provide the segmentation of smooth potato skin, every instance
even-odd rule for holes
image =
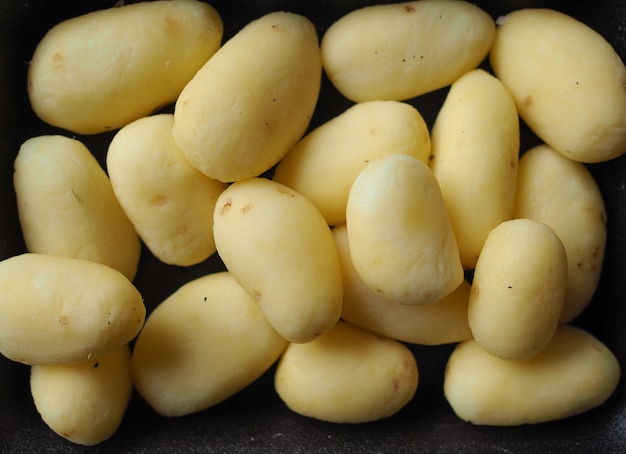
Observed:
[[[424,162],[428,160],[430,153],[430,140],[428,128],[419,111],[409,104],[395,101],[371,101],[354,105],[308,134],[295,145],[280,162],[274,171],[273,179],[294,189],[312,201],[320,211],[330,225],[345,224],[346,206],[350,187],[361,170],[371,161],[381,156],[398,153],[410,155]]]
[[[0,346],[0,353],[12,360],[26,364],[66,364],[85,360],[128,343],[138,334],[144,323],[146,311],[141,294],[121,273],[107,266],[89,261],[59,256],[27,253],[0,261]]]
[[[189,266],[202,262],[216,251],[212,229],[214,208],[218,195],[226,188],[226,184],[209,178],[190,165],[174,142],[172,135],[173,114],[160,114],[139,119],[124,127],[115,135],[109,146],[107,154],[107,168],[116,197],[141,238],[153,254],[164,263],[182,266]]]
[[[68,365],[35,365],[31,367],[30,380],[30,388],[34,403],[42,419],[54,432],[72,442],[80,445],[93,446],[103,442],[113,436],[118,429],[125,414],[133,390],[130,369],[130,350],[128,344],[84,362]]]
[[[34,253],[59,255],[97,262],[110,266],[121,272],[130,280],[134,280],[141,252],[139,236],[118,202],[107,174],[82,142],[60,135],[46,135],[30,138],[22,144],[14,163],[14,184],[21,228],[28,251]]]
[[[569,159],[587,163],[601,162],[615,158],[626,152],[626,67],[616,52],[604,38],[593,29],[572,17],[551,9],[528,8],[512,12],[500,19],[496,35],[489,57],[495,75],[507,86],[514,98],[521,117],[540,139]]]
[[[209,4],[191,0],[143,2],[97,11],[67,20],[53,27],[40,42],[30,62],[28,74],[28,94],[33,109],[40,118],[50,124],[80,134],[95,134],[119,128],[160,108],[175,101],[185,85],[220,46],[223,32],[223,24],[220,16]]]
[[[226,43],[198,72],[182,91],[175,105],[174,139],[192,165],[211,178],[226,182],[231,182],[260,175],[274,166],[305,133],[315,109],[321,85],[322,66],[317,33],[313,24],[304,16],[286,12],[273,12],[250,22]]]
[[[565,418],[587,411],[600,405],[608,399],[618,385],[621,373],[620,366],[614,354],[601,342],[589,333],[579,328],[568,325],[561,325],[546,348],[534,358],[524,361],[510,361],[501,359],[489,354],[473,340],[459,343],[448,360],[444,381],[444,393],[455,413],[462,419],[477,425],[510,426],[542,423]]]

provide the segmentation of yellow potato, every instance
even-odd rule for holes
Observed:
[[[103,169],[90,152],[80,141],[57,135],[32,137],[23,143],[15,160],[14,184],[20,222],[27,249],[31,252],[66,256],[103,263],[120,271],[131,281],[135,276],[141,252],[140,240],[136,231],[119,204],[112,189],[110,180]]]
[[[259,377],[276,361],[287,345],[287,341],[278,335],[265,318],[253,300],[227,271],[201,277],[187,283],[166,299],[151,313],[136,341],[132,357],[132,369],[133,381],[138,391],[154,410],[165,416],[180,416],[203,410],[220,402],[243,389]]]
[[[198,72],[183,90],[175,105],[174,139],[192,165],[208,176],[226,182],[257,176],[274,166],[305,133],[316,105],[321,85],[321,60],[318,37],[314,26],[305,16],[284,12],[274,12],[250,22],[226,43]]]
[[[333,234],[341,262],[344,294],[343,298],[342,319],[352,324],[393,339],[414,344],[433,345],[452,343],[466,340],[472,337],[468,322],[467,311],[470,289],[469,281],[463,281],[459,287],[447,296],[433,304],[419,304],[413,305],[395,304],[372,290],[360,278],[351,262],[346,225],[332,228]]]
[[[345,97],[356,102],[375,100],[406,100],[449,85],[466,72],[477,67],[486,56],[495,36],[495,23],[487,13],[469,2],[450,0],[422,0],[395,4],[367,6],[350,12],[331,25],[323,36],[321,46],[324,69],[330,80]]]
[[[264,178],[252,178],[233,183],[218,197],[214,217],[214,235],[218,253],[227,268],[258,304],[270,323],[283,337],[292,342],[308,342],[319,336],[335,324],[340,317],[342,302],[342,286],[340,265],[337,251],[329,228],[321,214],[308,199],[284,185]]]
[[[492,355],[509,360],[522,360],[531,358],[541,352],[549,342],[557,328],[562,309],[567,281],[567,258],[564,246],[552,229],[545,224],[527,219],[517,219],[503,222],[491,231],[486,241],[476,266],[469,299],[468,310],[469,325],[478,344]]]
[[[411,155],[426,163],[430,153],[430,139],[427,125],[419,112],[410,104],[393,101],[374,101],[356,104],[341,114],[309,133],[293,147],[276,167],[273,179],[296,190],[314,203],[331,226],[345,223],[346,204],[351,185],[356,177],[368,162],[385,155],[400,153]]]
[[[583,164],[569,160],[546,145],[539,145],[524,153],[519,162],[519,176],[515,206],[515,217],[534,219],[550,226],[560,238],[566,250],[568,262],[568,279],[563,309],[560,319],[562,323],[570,322],[581,313],[591,300],[599,283],[603,263],[606,241],[606,213],[602,195],[593,177]]]
[[[12,360],[26,364],[64,364],[86,360],[124,345],[133,339],[143,326],[146,310],[140,293],[122,274],[107,266],[89,261],[59,256],[26,253],[0,261],[0,353]]]
[[[617,53],[605,39],[593,29],[574,18],[554,10],[529,8],[512,12],[500,19],[495,41],[490,53],[490,61],[496,76],[504,83],[513,95],[520,115],[537,136],[557,151],[572,160],[590,163],[609,160],[626,152],[626,68]]]
[[[39,117],[50,124],[81,134],[93,134],[118,128],[173,102],[185,85],[220,46],[223,32],[221,16],[208,4],[191,0],[165,1],[143,2],[94,12],[67,20],[53,27],[43,38],[33,54],[28,73],[28,91],[32,108]]]
[[[439,186],[428,166],[412,156],[396,154],[382,157],[371,162],[357,177],[350,191],[346,211],[346,223],[352,261],[363,282],[374,291],[387,299],[404,304],[434,303],[449,294],[462,283],[464,276],[457,245]]]
[[[615,390],[621,375],[620,366],[615,356],[604,344],[587,332],[579,328],[567,325],[561,325],[546,348],[534,358],[524,361],[507,361],[490,355],[473,340],[463,342],[456,347],[448,361],[444,382],[444,393],[455,413],[462,419],[478,425],[508,426],[541,423],[565,418],[587,411],[604,403]]]
[[[190,165],[174,142],[172,136],[173,114],[162,114],[140,119],[122,128],[114,137],[109,146],[107,156],[107,167],[115,195],[141,238],[152,253],[164,263],[183,266],[193,265],[202,262],[216,251],[212,231],[214,207],[218,196],[227,186],[223,183],[209,178]]]
[[[35,365],[31,367],[30,380],[30,388],[34,403],[43,421],[57,434],[76,444],[91,446],[98,444],[110,438],[119,428],[131,397],[132,387],[130,368],[130,350],[127,344],[88,361],[67,365]]]
[[[275,388],[279,396],[291,410],[301,415],[335,423],[359,423],[375,421],[391,416],[399,411],[413,398],[418,386],[419,374],[417,364],[411,351],[403,344],[341,321],[319,338],[306,344],[290,344],[280,360],[275,373]]]
[[[432,149],[431,168],[440,185],[458,245],[463,266],[467,269],[473,269],[486,238],[490,231],[502,222],[511,219],[513,215],[519,149],[520,145],[518,113],[512,98],[505,87],[494,77],[483,70],[477,69],[467,73],[453,83],[437,116],[431,133]]]

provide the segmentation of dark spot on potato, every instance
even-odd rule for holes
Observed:
[[[222,207],[219,212],[220,216],[221,215],[228,211],[232,206],[232,200],[230,199],[228,199],[224,205]]]
[[[77,203],[82,204],[83,202],[83,200],[73,188],[71,189],[71,193],[74,198],[77,202]]]
[[[58,320],[60,324],[60,325],[65,326],[69,323],[69,321],[67,317],[63,315],[61,315]]]
[[[251,205],[248,203],[244,205],[240,208],[241,213],[245,213],[249,211],[251,209]]]
[[[157,195],[154,200],[154,204],[158,206],[164,206],[168,203],[168,199],[167,196],[163,195]]]
[[[404,11],[407,13],[411,13],[415,12],[415,8],[413,6],[409,5],[405,5],[404,7]]]
[[[93,366],[94,368],[98,368],[99,366],[99,362],[95,362]]]
[[[279,193],[287,195],[293,197],[295,197],[295,194],[286,188],[282,187],[276,187],[276,189]]]
[[[529,107],[533,104],[533,100],[532,96],[528,95],[524,98],[523,103],[523,105],[527,107]]]
[[[280,28],[280,25],[276,24],[273,24],[272,27],[273,30],[280,30],[281,26]]]

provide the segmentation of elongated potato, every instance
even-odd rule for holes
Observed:
[[[367,286],[389,300],[404,304],[434,303],[450,293],[460,285],[464,278],[458,248],[438,183],[428,166],[414,157],[401,154],[396,154],[379,158],[371,162],[357,177],[350,191],[346,211],[346,222],[351,258],[355,268]]]
[[[220,46],[223,32],[221,16],[208,4],[192,0],[142,2],[94,12],[67,20],[53,27],[43,38],[37,47],[30,63],[28,75],[28,90],[32,108],[41,119],[53,125],[81,134],[94,134],[118,128],[149,114],[158,108],[174,102],[185,85]]]
[[[121,423],[127,408],[133,390],[130,369],[130,350],[127,344],[87,361],[66,365],[35,365],[31,367],[30,380],[30,388],[34,403],[43,421],[57,434],[76,444],[91,446],[101,443],[114,435]]]
[[[568,279],[560,322],[566,323],[571,321],[579,315],[590,302],[599,284],[606,244],[606,213],[602,195],[593,177],[584,165],[567,159],[548,146],[543,144],[526,151],[522,156],[519,165],[519,176],[515,206],[515,217],[532,219],[549,225],[561,239],[566,250],[568,263]]]
[[[343,300],[342,319],[352,324],[393,339],[414,344],[433,345],[452,343],[466,340],[472,337],[468,322],[467,311],[470,289],[470,284],[464,280],[459,287],[447,296],[433,304],[421,304],[411,305],[395,304],[374,291],[365,284],[354,267],[351,260],[346,225],[333,227],[332,231],[340,258],[344,293]]]
[[[26,253],[0,261],[0,353],[12,360],[26,364],[64,364],[86,360],[124,345],[133,339],[143,326],[146,310],[140,293],[122,274],[107,266],[89,261],[59,256]]]
[[[418,366],[411,351],[401,343],[340,321],[333,328],[317,339],[305,344],[290,344],[279,361],[275,374],[275,388],[279,396],[291,410],[304,416],[337,423],[358,423],[369,422],[389,417],[401,410],[412,398],[417,390],[419,378]]]
[[[340,263],[331,232],[322,215],[308,199],[284,185],[264,178],[251,178],[231,184],[218,198],[214,216],[214,235],[218,253],[227,268],[258,304],[272,326],[285,338],[291,342],[308,342],[318,337],[334,325],[340,317],[342,304],[342,287]]]
[[[277,334],[267,321],[255,302],[227,271],[201,277],[187,283],[157,306],[150,315],[136,341],[132,357],[133,382],[139,392],[155,411],[164,416],[181,416],[202,410],[221,402],[250,384],[265,372],[276,361],[287,345],[287,341]]]
[[[469,324],[473,335],[479,345],[491,354],[506,360],[524,360],[535,356],[545,348],[556,331],[563,306],[567,277],[567,259],[565,249],[561,241],[551,228],[545,224],[527,219],[517,219],[503,222],[490,232],[477,263],[472,284],[468,307]]]
[[[620,366],[614,354],[601,342],[588,332],[573,326],[561,325],[546,348],[534,358],[524,361],[507,361],[489,354],[474,340],[463,342],[456,347],[448,361],[444,382],[444,393],[456,414],[462,419],[478,425],[508,426],[539,423],[561,419],[585,412],[604,403],[616,389],[621,373]]]
[[[372,160],[385,155],[399,153],[408,154],[426,163],[430,154],[430,139],[427,126],[419,111],[409,104],[393,101],[373,101],[356,104],[341,114],[314,130],[297,143],[278,165],[274,174],[273,179],[294,189],[312,201],[320,211],[330,225],[339,225],[345,223],[346,204],[351,186],[360,171]]]
[[[496,37],[490,53],[490,61],[496,76],[507,86],[514,98],[521,117],[542,140],[569,159],[589,163],[609,160],[626,152],[626,68],[619,56],[607,41],[593,29],[574,18],[554,10],[529,8],[512,12],[500,19]]]
[[[206,259],[216,251],[212,229],[214,208],[218,196],[227,186],[223,183],[209,178],[190,165],[174,142],[172,135],[173,114],[161,114],[137,120],[121,129],[114,137],[109,146],[107,156],[107,167],[115,195],[141,238],[152,253],[164,263],[185,266],[194,265]]]
[[[387,5],[375,5],[358,9],[347,14],[331,25],[324,35],[321,44],[323,64],[326,73],[333,84],[347,99],[357,102],[381,99],[388,100],[406,100],[449,85],[466,72],[477,67],[486,56],[495,36],[495,23],[488,14],[469,2],[450,0],[423,0]]]
[[[513,99],[501,82],[483,70],[479,69],[469,72],[453,83],[435,121],[432,131],[432,156],[430,166],[440,186],[459,248],[462,263],[465,269],[473,269],[489,232],[500,223],[513,217],[519,148],[520,147],[518,114]]]
[[[174,138],[191,164],[209,177],[227,182],[257,176],[274,166],[305,133],[316,105],[320,89],[322,68],[318,37],[314,25],[305,17],[294,13],[274,12],[255,20],[248,24],[233,37],[207,62],[184,88],[175,106]]]
[[[135,276],[141,252],[140,240],[136,231],[119,204],[112,189],[110,180],[103,169],[90,152],[80,141],[57,135],[32,137],[23,143],[15,160],[14,184],[22,233],[28,250],[34,253],[60,255],[103,263],[120,271],[131,281]]]

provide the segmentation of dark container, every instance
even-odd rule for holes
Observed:
[[[626,453],[626,394],[623,381],[605,405],[581,415],[550,423],[507,428],[473,426],[457,418],[443,397],[442,388],[444,367],[452,346],[431,347],[411,346],[420,367],[420,385],[414,400],[395,416],[378,422],[358,425],[331,424],[299,416],[286,408],[273,389],[273,368],[248,388],[224,402],[203,412],[175,419],[163,418],[154,413],[138,395],[134,395],[121,426],[113,437],[97,446],[88,448],[72,444],[51,431],[40,419],[29,394],[29,367],[0,358],[0,451],[5,453],[59,452],[122,453],[279,452],[304,453],[356,452],[501,453]],[[12,181],[13,160],[21,143],[32,136],[49,133],[73,135],[41,123],[30,108],[26,92],[27,66],[35,46],[49,28],[64,19],[94,10],[114,6],[114,0],[1,0],[0,10],[0,260],[25,251],[18,220]],[[626,365],[626,155],[613,161],[589,166],[604,196],[608,214],[608,240],[601,282],[593,302],[573,323],[591,331],[616,354],[622,365]],[[250,21],[270,11],[286,10],[305,14],[315,23],[321,36],[331,23],[352,9],[384,1],[362,0],[267,0],[213,0],[213,4],[225,22],[225,40]],[[602,34],[626,61],[626,0],[564,1],[483,0],[474,2],[495,17],[521,7],[551,7],[574,16]],[[161,265],[145,248],[136,282],[150,310],[182,284],[205,273],[224,269],[217,256],[189,269]],[[351,104],[340,96],[325,80],[319,105],[311,124],[311,128],[341,112]],[[412,101],[430,126],[447,91],[443,89]],[[114,132],[95,136],[79,136],[103,164],[107,145]],[[522,127],[522,150],[539,143],[538,138]]]

